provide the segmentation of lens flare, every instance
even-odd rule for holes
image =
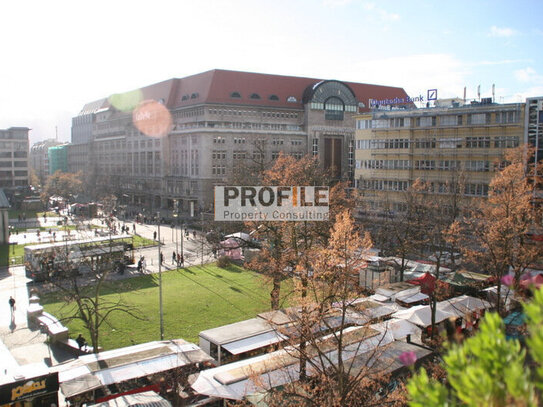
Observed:
[[[172,116],[166,107],[160,103],[150,100],[152,101],[143,101],[133,112],[133,124],[138,130],[148,136],[155,137],[162,137],[167,135],[171,129],[172,125]]]
[[[123,112],[129,112],[134,110],[139,104],[143,100],[143,96],[141,90],[136,90],[120,94],[114,94],[109,97],[109,103],[117,109]]]

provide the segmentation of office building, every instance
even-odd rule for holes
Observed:
[[[259,160],[268,165],[281,151],[299,158],[308,153],[318,158],[323,169],[330,169],[338,179],[354,180],[354,149],[355,115],[368,110],[369,99],[406,98],[406,93],[400,88],[329,80],[218,70],[213,70],[184,78],[168,80],[124,94],[111,96],[85,105],[79,115],[72,120],[72,144],[69,148],[68,165],[71,172],[83,168],[87,176],[95,180],[99,189],[101,183],[121,197],[124,204],[132,204],[155,210],[159,208],[173,208],[176,202],[182,211],[211,209],[213,196],[213,186],[227,184],[235,170]],[[143,130],[133,122],[152,118],[156,113],[133,110],[135,100],[163,105],[170,117]],[[168,121],[167,130],[158,137],[150,137],[156,128]]]
[[[32,145],[29,156],[29,163],[31,168],[33,169],[41,184],[44,185],[47,178],[49,174],[49,155],[48,153],[49,147],[52,147],[65,144],[54,139],[48,139],[43,141],[38,142]]]
[[[516,147],[527,140],[533,142],[535,136],[525,132],[525,103],[495,104],[490,98],[468,104],[456,99],[437,101],[435,107],[417,109],[401,108],[397,106],[380,107],[356,117],[356,158],[355,183],[362,195],[359,215],[394,213],[405,208],[404,192],[418,178],[432,183],[434,194],[447,194],[451,186],[461,179],[463,186],[461,193],[469,199],[487,196],[488,186],[496,169],[503,165],[504,150]]]
[[[52,175],[57,171],[66,172],[68,171],[68,161],[67,156],[68,148],[66,144],[50,147],[49,147],[48,151],[49,163],[49,174]]]
[[[0,130],[0,188],[4,188],[6,193],[11,189],[28,186],[28,162],[29,140],[29,128],[23,127],[11,127],[10,129]]]

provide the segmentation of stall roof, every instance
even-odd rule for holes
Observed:
[[[392,317],[397,318],[404,319],[409,321],[417,325],[422,327],[426,327],[431,325],[431,310],[429,305],[420,305],[405,310],[399,311],[392,315]],[[442,310],[438,308],[436,311],[435,322],[438,323],[444,320],[453,317],[457,317],[454,313]]]
[[[237,341],[232,342],[222,345],[222,347],[234,355],[240,354],[246,352],[263,347],[281,342],[288,338],[285,336],[278,332],[272,331],[257,335]]]
[[[152,342],[95,354],[81,356],[76,360],[52,367],[50,371],[58,371],[60,386],[65,397],[70,397],[106,385],[140,377],[183,366],[200,362],[212,361],[211,357],[194,344],[179,339],[177,340]]]
[[[405,296],[397,297],[396,299],[407,304],[410,304],[428,299],[430,297],[429,296],[423,293],[419,292],[414,294],[409,294]]]
[[[94,404],[87,407],[137,407],[171,407],[172,405],[169,401],[165,399],[156,393],[152,391],[145,392],[126,395],[115,398],[102,403]]]
[[[365,353],[360,355],[353,359],[350,371],[349,371],[352,376],[358,375],[362,369],[367,368],[372,370],[376,374],[388,374],[398,370],[404,367],[400,360],[399,356],[405,352],[413,352],[417,355],[417,360],[427,357],[433,353],[431,350],[412,344],[400,341],[395,341],[387,345]]]
[[[484,310],[492,308],[492,305],[487,301],[483,300],[479,298],[473,297],[466,295],[461,295],[463,296],[456,297],[446,300],[437,303],[437,309],[454,314],[459,317],[463,317],[467,314],[474,312],[478,312]]]
[[[392,333],[394,340],[401,340],[405,339],[408,335],[412,335],[416,337],[420,337],[422,332],[420,328],[407,320],[395,318],[389,320],[380,322],[380,323],[370,325],[370,328],[383,332],[388,331]]]
[[[251,337],[257,335],[267,332],[273,331],[273,327],[268,322],[261,318],[254,318],[227,325],[199,332],[199,336],[213,343],[220,345]]]
[[[281,350],[206,370],[200,372],[199,376],[192,386],[198,393],[209,396],[230,399],[240,400],[249,395],[293,381],[297,380],[299,373],[299,364],[294,356],[296,352],[295,348],[287,348]],[[350,327],[345,329],[343,360],[351,359],[357,355],[392,342],[393,338],[391,332],[381,332],[365,327]],[[337,352],[330,346],[331,334],[322,339],[323,348],[329,362],[333,363],[337,362]],[[317,355],[314,363],[319,363]]]

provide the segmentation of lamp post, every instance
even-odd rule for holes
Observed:
[[[161,243],[160,236],[160,212],[157,212],[158,237],[158,256],[159,278],[159,299],[160,321],[160,339],[163,340],[164,338],[163,314],[163,306],[162,285],[162,281],[161,270],[162,272],[161,263],[161,254],[160,241]]]
[[[179,267],[179,263],[177,259],[178,253],[179,253],[178,248],[178,230],[177,230],[179,225],[178,218],[178,203],[177,199],[174,199],[173,216],[175,220],[173,225],[172,226],[172,231],[173,231],[175,227],[175,238],[176,248],[175,253],[176,257],[175,262],[177,265],[177,267]],[[173,242],[173,238],[172,236],[172,240]]]

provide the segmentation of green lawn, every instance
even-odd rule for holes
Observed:
[[[215,265],[204,265],[182,270],[167,271],[162,274],[163,292],[164,339],[181,338],[198,344],[198,333],[203,330],[255,317],[257,313],[270,309],[269,288],[260,275],[237,266],[231,266],[227,269],[220,268]],[[158,275],[154,274],[122,280],[108,285],[104,291],[104,298],[115,300],[121,297],[124,302],[136,306],[144,320],[139,320],[122,313],[113,313],[109,325],[104,325],[101,331],[101,346],[106,350],[160,339]],[[42,300],[45,310],[60,319],[65,316],[66,310],[61,302],[51,294],[43,296]],[[68,324],[70,335],[74,337],[81,332],[88,339],[88,333],[83,329],[80,321],[74,321]]]
[[[24,210],[11,209],[8,211],[8,215],[9,219],[12,219],[17,220],[19,215],[24,216],[28,219],[42,217],[45,213],[47,217],[55,217],[59,216],[57,213],[49,211],[45,212],[44,211]]]

